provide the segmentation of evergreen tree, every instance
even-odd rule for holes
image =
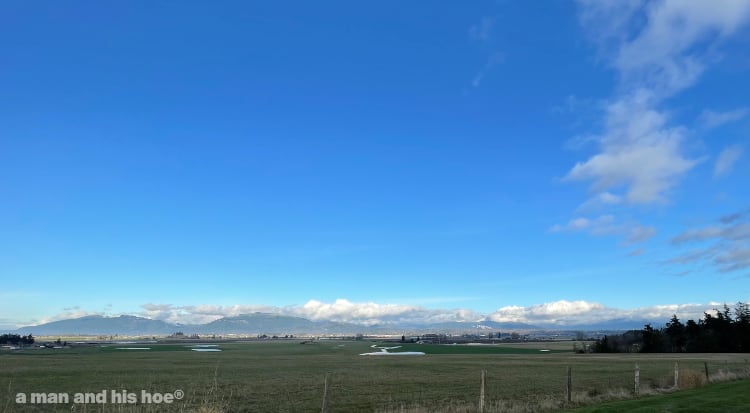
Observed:
[[[733,328],[733,334],[735,338],[738,352],[750,352],[750,307],[748,304],[741,302],[737,302],[735,309],[735,316]]]
[[[669,351],[674,352],[683,352],[685,349],[686,338],[685,335],[685,326],[680,322],[678,318],[675,313],[672,317],[669,323],[667,323],[665,331],[669,341]]]
[[[705,351],[704,349],[703,332],[702,320],[699,320],[700,324],[695,322],[695,321],[691,319],[686,322],[685,328],[686,346],[686,352],[701,352]]]
[[[662,335],[660,330],[655,330],[650,323],[645,325],[642,331],[643,344],[641,348],[641,352],[663,352]]]

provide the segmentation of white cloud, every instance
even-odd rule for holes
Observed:
[[[679,304],[650,306],[633,309],[620,309],[608,307],[600,303],[577,300],[562,300],[528,306],[504,306],[489,314],[484,315],[468,309],[429,309],[419,306],[400,304],[388,304],[369,302],[354,302],[344,299],[338,299],[328,303],[315,300],[310,300],[302,305],[279,307],[260,305],[236,305],[230,306],[210,305],[176,306],[168,304],[146,304],[140,316],[176,323],[188,324],[203,323],[227,316],[234,316],[256,312],[274,313],[305,318],[318,321],[330,321],[347,322],[365,325],[400,323],[435,323],[455,321],[473,322],[484,319],[500,322],[522,322],[531,324],[554,325],[561,326],[588,323],[618,319],[629,319],[640,320],[645,319],[666,320],[676,312],[680,318],[700,318],[703,312],[717,307],[717,303],[701,304]],[[68,318],[61,315],[55,319]]]
[[[162,320],[170,323],[189,324],[201,324],[210,322],[223,317],[229,317],[258,312],[276,312],[283,311],[277,307],[261,305],[234,305],[230,306],[212,305],[200,305],[178,306],[170,304],[155,304],[149,303],[142,306],[143,310],[138,315],[143,317]]]
[[[625,188],[624,201],[634,204],[645,204],[665,200],[665,194],[678,180],[682,175],[697,164],[697,160],[689,159],[682,154],[682,142],[684,138],[684,130],[679,127],[668,127],[666,115],[652,108],[653,94],[647,90],[641,89],[608,105],[605,116],[606,131],[597,138],[601,150],[586,161],[577,163],[563,179],[569,181],[581,180],[593,182],[592,189],[602,192]],[[608,192],[611,196],[620,199],[619,195]]]
[[[88,316],[102,316],[107,315],[103,312],[99,311],[89,311],[81,309],[77,307],[67,308],[62,311],[62,312],[49,317],[45,317],[35,321],[31,324],[34,325],[48,323],[67,319],[78,318]]]
[[[535,305],[527,307],[519,306],[506,306],[500,308],[486,318],[493,321],[500,322],[549,323],[556,323],[567,320],[571,321],[582,316],[587,317],[593,312],[602,310],[605,308],[602,304],[583,301],[571,301],[562,300],[553,302]]]
[[[323,320],[355,323],[368,325],[377,324],[385,324],[397,322],[432,322],[455,321],[477,321],[481,316],[473,311],[464,309],[446,310],[432,310],[420,306],[396,304],[383,304],[371,302],[354,302],[344,299],[338,299],[333,302],[327,303],[316,300],[310,300],[302,305],[281,307],[261,305],[235,305],[229,306],[207,305],[176,306],[169,304],[146,304],[142,306],[143,310],[138,315],[149,318],[162,320],[173,323],[190,324],[196,324],[207,323],[223,317],[230,317],[257,312],[274,313],[305,318],[318,321]]]
[[[620,91],[607,107],[604,116],[605,130],[596,138],[600,147],[598,152],[585,161],[577,163],[566,176],[567,180],[591,181],[596,192],[619,190],[625,191],[624,200],[632,204],[645,204],[665,201],[668,193],[681,177],[700,161],[685,155],[684,143],[686,131],[682,126],[670,126],[668,113],[659,107],[665,99],[694,84],[711,61],[721,40],[733,33],[750,18],[750,2],[742,0],[692,1],[677,0],[648,2],[638,1],[607,2],[591,0],[579,1],[581,23],[602,51],[602,58],[614,69],[620,80]],[[714,123],[742,115],[738,112],[727,115],[710,117]]]
[[[614,58],[611,62],[626,83],[641,85],[649,88],[663,97],[670,95],[694,84],[709,62],[711,53],[718,42],[736,31],[750,16],[750,3],[743,0],[714,0],[709,2],[698,0],[669,0],[646,3],[642,10],[646,21],[639,29],[635,29],[635,36],[622,42]],[[638,23],[636,19],[632,19],[628,23],[631,32]]]
[[[310,300],[300,308],[297,309],[297,313],[313,320],[330,320],[343,321],[366,320],[368,321],[388,319],[401,316],[407,313],[421,312],[419,307],[393,304],[379,304],[372,302],[360,303],[356,303],[343,299],[338,299],[331,303],[326,303],[315,300]]]
[[[725,124],[737,121],[747,116],[750,112],[749,108],[745,107],[723,112],[719,112],[708,110],[703,111],[699,118],[700,122],[707,128],[713,128],[721,126]]]
[[[739,145],[734,145],[726,148],[719,154],[714,167],[714,176],[716,177],[725,175],[729,173],[734,165],[741,157],[743,153],[743,148]]]
[[[593,195],[578,207],[577,213],[605,213],[615,207],[619,210],[628,205],[668,204],[672,191],[687,173],[707,158],[689,151],[700,146],[687,141],[691,134],[686,126],[676,123],[666,106],[676,94],[696,84],[704,71],[721,57],[719,49],[722,42],[750,21],[750,2],[742,0],[722,0],[707,2],[698,0],[620,1],[578,0],[580,23],[598,49],[600,61],[612,69],[617,77],[617,87],[611,98],[603,105],[602,126],[598,133],[582,135],[585,142],[593,142],[598,146],[591,155],[575,164],[563,178],[564,182],[588,182]],[[579,218],[564,225],[553,226],[552,231],[587,231],[593,235],[615,235],[623,237],[628,244],[642,242],[652,237],[657,230],[636,223],[602,223],[586,218]],[[726,112],[704,111],[699,120],[706,127],[714,127],[743,118],[750,113],[749,108],[741,108]],[[715,177],[728,173],[741,155],[741,148],[734,146],[725,149],[718,158],[714,171]],[[737,250],[732,257],[743,257],[743,250]],[[687,255],[676,259],[692,258],[696,255]],[[723,269],[735,268],[724,264]]]
[[[369,325],[376,324],[386,324],[398,322],[427,322],[431,323],[453,321],[477,321],[481,316],[477,313],[468,309],[437,310],[429,309],[419,306],[396,304],[381,304],[372,302],[358,303],[343,299],[338,299],[331,303],[326,303],[315,300],[311,300],[302,306],[287,309],[290,313],[314,320],[328,320],[344,322],[350,322]]]
[[[429,309],[414,305],[365,302],[354,302],[344,299],[339,299],[329,303],[313,300],[301,305],[280,307],[264,305],[213,305],[209,304],[181,306],[151,303],[143,305],[143,311],[134,315],[181,324],[191,324],[206,323],[222,317],[228,317],[257,312],[271,313],[308,318],[312,320],[348,322],[364,325],[384,325],[396,323],[411,324],[425,324],[458,321],[469,322],[488,320],[499,322],[519,322],[548,327],[553,326],[561,327],[619,319],[667,321],[675,312],[681,319],[692,318],[698,320],[704,311],[712,311],[719,303],[654,305],[632,309],[620,309],[606,306],[600,303],[581,300],[561,300],[528,306],[506,305],[489,314],[481,314],[469,309]],[[39,321],[35,324],[90,315],[106,315],[101,313],[78,310],[64,312]],[[750,260],[747,251],[737,253]],[[105,314],[114,317],[120,314]]]
[[[600,303],[583,301],[573,301],[561,300],[553,302],[529,306],[505,306],[488,315],[488,319],[499,322],[518,322],[536,325],[554,325],[562,327],[568,325],[585,324],[617,319],[632,320],[662,320],[666,322],[673,314],[677,314],[680,319],[692,319],[697,320],[702,318],[703,312],[710,311],[717,307],[717,303],[699,304],[680,304],[658,305],[629,309],[620,309],[607,307]]]

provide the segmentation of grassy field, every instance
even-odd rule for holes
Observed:
[[[642,413],[665,412],[702,413],[743,413],[748,411],[750,404],[750,380],[741,380],[714,384],[710,386],[697,389],[681,391],[670,394],[639,399],[607,403],[575,410],[571,413],[610,413],[625,412]]]
[[[749,356],[744,354],[643,355],[639,354],[572,354],[572,343],[534,343],[492,346],[406,345],[401,350],[426,352],[427,356],[405,357],[365,357],[358,354],[372,351],[370,342],[320,342],[302,345],[298,342],[262,342],[221,344],[221,352],[196,352],[181,344],[114,345],[103,347],[0,352],[0,412],[71,411],[71,404],[49,405],[16,404],[16,393],[66,393],[116,391],[162,393],[184,391],[184,398],[169,405],[77,405],[76,411],[202,411],[288,412],[321,411],[325,376],[329,376],[329,404],[332,412],[380,411],[474,411],[478,400],[481,369],[487,370],[486,398],[489,406],[512,405],[534,406],[541,402],[548,407],[562,407],[565,396],[566,370],[569,365],[573,372],[574,402],[585,403],[608,398],[613,391],[628,394],[633,387],[633,365],[640,364],[641,385],[643,390],[671,385],[675,360],[683,371],[702,372],[706,361],[712,374],[729,371],[747,373]],[[151,350],[118,350],[117,347],[147,347]]]

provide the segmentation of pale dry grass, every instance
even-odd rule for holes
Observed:
[[[701,387],[707,384],[708,382],[704,372],[699,372],[694,370],[684,369],[679,372],[678,384],[680,389],[691,389]]]
[[[733,371],[720,369],[717,373],[710,374],[709,379],[709,383],[720,382],[738,380],[743,379],[750,378],[750,371]]]

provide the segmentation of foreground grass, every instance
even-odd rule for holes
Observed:
[[[739,380],[735,381],[714,384],[698,389],[686,390],[668,394],[648,397],[640,399],[606,403],[594,406],[574,410],[570,413],[606,413],[629,412],[640,413],[665,412],[704,413],[715,412],[719,413],[746,412],[750,409],[750,380]]]
[[[668,386],[675,362],[679,360],[681,368],[702,371],[704,362],[708,362],[712,374],[727,370],[747,372],[747,355],[712,355],[708,354],[678,355],[577,355],[570,352],[538,352],[548,345],[506,346],[409,346],[402,349],[425,351],[428,355],[415,357],[363,357],[358,354],[371,351],[370,342],[322,342],[301,345],[297,341],[221,344],[222,352],[198,354],[181,345],[143,345],[153,350],[119,351],[114,347],[81,348],[0,353],[0,413],[23,412],[71,411],[71,405],[22,405],[14,403],[16,393],[47,392],[64,393],[114,391],[184,392],[185,398],[170,405],[78,405],[75,411],[147,412],[151,411],[192,412],[211,407],[216,412],[293,412],[320,411],[325,376],[329,377],[329,403],[332,412],[383,411],[475,411],[479,395],[480,371],[487,370],[487,405],[500,407],[508,404],[529,406],[527,411],[539,411],[540,404],[552,408],[560,408],[565,396],[566,368],[572,366],[574,394],[582,395],[593,401],[607,400],[613,388],[625,397],[632,387],[634,364],[640,364],[642,389]],[[419,406],[417,410],[402,410],[404,406]]]

